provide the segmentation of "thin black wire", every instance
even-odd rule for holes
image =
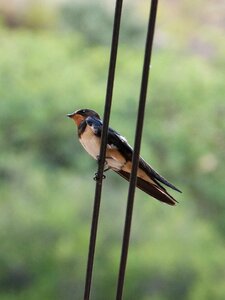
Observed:
[[[123,242],[121,256],[119,273],[117,287],[117,291],[116,300],[122,300],[124,281],[126,267],[131,227],[134,199],[137,177],[137,172],[139,164],[139,158],[144,118],[147,91],[149,72],[153,41],[154,32],[158,0],[152,0],[151,3],[149,19],[147,35],[145,49],[145,54],[142,75],[141,89],[140,93],[139,102],[138,114],[136,128],[134,151],[132,161],[132,169],[129,186],[126,215],[124,231]]]
[[[107,137],[111,107],[113,90],[116,62],[118,45],[120,25],[122,6],[123,0],[116,0],[115,12],[113,30],[111,48],[110,61],[108,75],[104,114],[102,135],[100,153],[100,157],[98,166],[98,170],[96,178],[96,183],[94,203],[90,236],[89,249],[87,266],[86,273],[85,287],[84,294],[84,300],[89,300],[91,286],[93,266],[97,233],[99,213],[100,207],[102,187],[103,174],[104,170],[105,159],[107,143]]]

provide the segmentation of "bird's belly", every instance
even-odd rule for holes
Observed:
[[[109,167],[114,170],[117,171],[117,170],[121,170],[124,165],[126,162],[125,158],[122,155],[116,148],[113,148],[108,146],[106,152],[106,161]]]
[[[106,157],[106,161],[108,166],[109,167],[114,170],[117,171],[121,170],[121,169],[123,165],[121,162],[122,161],[115,160],[114,158],[110,158]]]
[[[99,156],[100,150],[100,138],[96,137],[93,133],[91,129],[87,127],[85,131],[82,135],[82,138],[80,138],[80,142],[86,151],[95,159]]]
[[[100,153],[100,151],[101,139],[95,135],[94,134],[92,130],[88,125],[86,129],[79,140],[82,145],[87,152],[95,159],[97,159]],[[107,145],[106,153],[106,157],[105,159],[107,163],[108,166],[114,170],[121,170],[126,161],[124,158],[116,148],[112,148],[111,146]]]

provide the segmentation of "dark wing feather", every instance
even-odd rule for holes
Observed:
[[[147,175],[155,181],[156,179],[157,181],[161,188],[162,187],[159,183],[160,182],[173,189],[181,193],[182,192],[171,183],[169,182],[162,176],[158,173],[147,163],[141,158],[140,157],[139,165],[141,169],[145,171]]]
[[[113,129],[109,127],[108,132],[108,139],[107,143],[111,146],[113,145],[115,147],[122,153],[126,160],[132,160],[132,156],[133,150],[124,137],[123,137],[117,132]],[[90,116],[86,119],[86,123],[90,126],[92,127],[94,133],[99,137],[101,137],[102,132],[102,128],[103,124],[102,121],[94,117],[90,117]]]
[[[138,177],[137,180],[137,187],[149,195],[157,199],[162,202],[166,203],[169,205],[175,205],[177,201],[170,195],[169,195],[165,189],[162,189],[156,185],[153,185]],[[118,174],[128,181],[129,181],[130,175],[130,174],[121,170],[115,172],[118,173]]]
[[[123,137],[117,132],[111,128],[109,126],[108,135],[108,144],[110,145],[114,145],[121,153],[125,158],[127,161],[131,161],[132,159],[133,150],[124,137]],[[160,183],[162,183],[171,188],[179,192],[181,192],[181,191],[159,174],[146,162],[140,157],[139,163],[139,167],[155,182],[159,189],[163,191],[163,193],[167,193],[165,189]],[[103,124],[101,120],[96,118],[97,117],[89,117],[86,119],[86,123],[93,128],[94,133],[98,136],[101,137],[102,129]],[[141,183],[139,184],[143,185],[145,184]],[[142,179],[138,178],[140,182],[140,180]]]
[[[99,137],[101,136],[102,128],[103,125],[101,120],[95,117],[90,116],[85,119],[87,125],[88,125],[93,128],[92,129],[95,135]]]

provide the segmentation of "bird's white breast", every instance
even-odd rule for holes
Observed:
[[[100,153],[100,151],[101,139],[95,135],[91,126],[87,125],[80,139],[80,142],[86,151],[95,159],[97,159]],[[117,147],[113,145],[107,145],[106,154],[106,159],[105,159],[108,166],[112,168],[114,170],[120,170],[124,165],[125,164],[125,160],[123,156],[117,151]]]
[[[96,137],[93,132],[90,126],[86,126],[86,128],[80,139],[80,142],[87,152],[95,159],[99,156],[100,150],[100,138]]]

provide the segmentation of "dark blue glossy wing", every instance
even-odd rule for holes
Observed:
[[[109,126],[108,135],[108,140],[107,142],[109,146],[117,148],[127,161],[132,161],[132,158],[133,150],[124,137],[122,136],[117,132],[111,128]],[[146,172],[147,175],[154,181],[165,191],[164,187],[163,187],[158,183],[160,182],[173,189],[179,192],[181,192],[181,191],[159,174],[146,162],[140,157],[139,163],[139,167]],[[86,122],[92,129],[95,135],[99,137],[101,137],[102,130],[103,124],[101,120],[95,117],[93,117],[89,116],[86,120]]]
[[[89,125],[92,129],[95,135],[97,135],[99,137],[101,136],[102,128],[103,124],[101,120],[91,116],[87,117],[86,120],[87,125]]]
[[[107,144],[111,147],[117,148],[124,156],[126,159],[127,160],[131,160],[132,158],[133,149],[131,147],[127,142],[126,139],[117,132],[111,128],[109,126],[108,133],[108,137]],[[91,116],[86,119],[87,126],[88,124],[92,129],[95,135],[96,135],[101,138],[103,124],[102,121],[94,117],[91,117]]]

